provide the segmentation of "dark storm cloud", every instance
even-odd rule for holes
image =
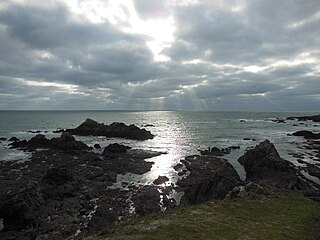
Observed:
[[[0,109],[226,109],[230,110],[253,109],[258,110],[307,109],[320,109],[320,86],[319,82],[320,68],[320,2],[316,0],[293,1],[289,0],[279,1],[200,1],[195,4],[182,4],[178,1],[163,1],[135,0],[133,5],[142,21],[165,19],[171,16],[174,20],[176,28],[173,41],[161,53],[171,58],[169,62],[155,62],[153,53],[145,43],[153,39],[146,34],[125,33],[120,27],[130,26],[129,8],[124,9],[126,16],[118,25],[107,21],[96,23],[91,22],[84,16],[73,12],[61,1],[45,4],[26,1],[22,4],[6,1],[4,5],[0,4]]]

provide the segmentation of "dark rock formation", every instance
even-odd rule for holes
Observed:
[[[131,148],[129,147],[121,144],[115,143],[111,144],[110,144],[106,147],[105,148],[103,152],[103,155],[105,155],[109,153],[125,153],[128,151],[126,150]]]
[[[210,148],[210,147],[206,150],[202,151],[201,149],[200,151],[201,155],[208,155],[219,156],[223,156],[229,154],[230,154],[231,150],[235,149],[239,149],[241,147],[239,146],[231,146],[229,147],[220,149],[216,147],[214,147]]]
[[[134,204],[140,214],[159,210],[160,193],[155,190],[143,190],[140,195],[138,189],[130,189],[130,191],[122,191],[108,188],[117,181],[117,174],[125,174],[129,173],[142,174],[150,170],[153,163],[144,161],[144,156],[155,156],[161,153],[138,151],[129,152],[122,154],[114,154],[110,156],[103,156],[97,153],[77,150],[69,151],[47,149],[42,151],[33,151],[31,159],[25,162],[5,161],[0,161],[0,219],[4,219],[4,229],[0,233],[0,239],[43,239],[71,239],[79,228],[82,232],[92,231],[99,227],[105,226],[113,223],[121,218],[125,218],[131,215],[127,200],[134,194]],[[73,141],[68,132],[67,135],[63,135],[63,142]],[[44,139],[38,135],[37,140]]]
[[[287,117],[287,120],[294,120],[303,121],[310,120],[316,122],[320,122],[320,114],[318,115],[308,116],[292,117]]]
[[[0,141],[6,141],[7,139],[8,138],[2,137],[0,137]]]
[[[4,231],[18,231],[25,228],[33,225],[36,221],[37,216],[33,213],[44,203],[39,183],[35,181],[31,181],[25,186],[20,189],[16,192],[10,193],[6,196],[4,200],[0,201],[0,218],[4,218]]]
[[[164,183],[170,180],[169,179],[169,178],[165,176],[160,176],[155,180],[152,182],[156,185],[159,185]]]
[[[28,141],[24,140],[20,141],[15,141],[10,144],[9,145],[14,148],[20,148],[24,150],[34,150],[38,148],[46,148],[60,150],[88,150],[92,149],[85,144],[80,141],[76,141],[74,137],[69,133],[68,132],[64,132],[59,138],[54,138],[50,139],[50,140],[45,137],[45,135],[39,134],[32,138]]]
[[[90,135],[97,136],[101,136],[121,138],[126,138],[130,139],[143,140],[151,139],[155,136],[148,131],[144,129],[141,129],[134,125],[133,124],[128,126],[127,125],[123,123],[115,122],[109,125],[105,125],[104,123],[99,123],[91,119],[86,119],[86,121],[81,124],[81,125],[74,129],[67,129],[66,131],[71,133],[75,135],[80,135],[85,136]]]
[[[308,163],[307,164],[307,169],[308,173],[312,176],[314,176],[320,179],[320,168],[312,164]]]
[[[17,137],[13,136],[15,137],[11,137],[8,141],[10,141],[15,142],[20,141]]]
[[[200,156],[196,155],[192,156],[188,156],[182,161],[190,172],[190,173],[187,177],[183,179],[178,181],[178,185],[186,192],[182,199],[182,204],[194,204],[203,202],[207,201],[211,199],[223,199],[233,188],[241,183],[241,181],[236,171],[233,167],[227,160],[219,158],[212,156]]]
[[[317,134],[310,131],[304,130],[299,131],[295,132],[291,135],[296,136],[302,136],[306,139],[320,139],[320,133],[317,133]]]
[[[255,181],[259,183],[278,188],[285,189],[296,190],[301,192],[308,196],[319,198],[319,190],[316,190],[318,186],[309,181],[297,170],[293,164],[281,158],[273,144],[269,140],[265,140],[258,145],[253,149],[248,151],[242,156],[238,160],[244,167],[246,174],[246,181]]]
[[[97,149],[101,149],[101,148],[100,144],[96,144],[98,143],[94,144],[94,148]]]

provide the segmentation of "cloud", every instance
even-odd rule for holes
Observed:
[[[143,0],[111,2],[102,0],[73,2],[58,0],[45,4],[41,1],[29,0],[27,1],[6,1],[0,4],[0,109],[193,109],[240,110],[319,109],[320,41],[320,5],[318,0],[295,1],[285,0],[280,2],[259,0],[255,1],[242,0],[212,1],[149,1]],[[157,23],[156,29],[150,28],[152,22]],[[158,44],[156,51],[152,47],[151,42]],[[156,54],[162,55],[161,62]]]

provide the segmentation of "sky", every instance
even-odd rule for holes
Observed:
[[[0,0],[0,110],[232,110],[288,111],[293,110],[320,110],[320,0],[201,0],[53,0],[49,1],[35,0]]]

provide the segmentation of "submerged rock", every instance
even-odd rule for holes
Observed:
[[[115,137],[120,138],[126,138],[130,139],[143,140],[152,139],[154,136],[151,132],[144,129],[141,129],[133,124],[128,126],[127,125],[123,123],[115,122],[109,125],[105,125],[104,123],[99,123],[93,120],[88,118],[88,119],[76,128],[74,129],[67,129],[66,131],[71,133],[75,135],[80,135],[85,136],[89,135],[98,136]]]
[[[190,173],[187,177],[183,179],[178,181],[178,186],[184,190],[185,194],[180,202],[183,204],[192,204],[201,203],[213,199],[223,199],[233,188],[241,183],[241,181],[236,171],[233,167],[227,160],[219,158],[212,156],[201,156],[196,155],[192,156],[188,156],[182,161],[190,172]]]

